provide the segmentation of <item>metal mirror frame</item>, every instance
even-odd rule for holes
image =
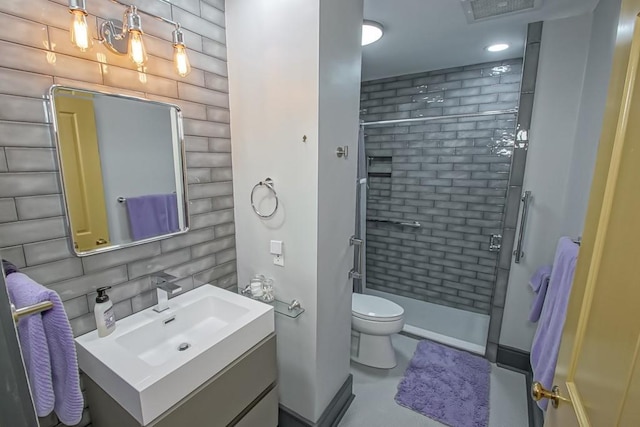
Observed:
[[[183,114],[181,109],[178,105],[152,100],[145,98],[102,91],[53,84],[46,93],[47,109],[50,116],[52,137],[55,141],[56,155],[59,167],[58,179],[63,197],[63,201],[67,242],[72,253],[79,257],[89,256],[141,245],[156,241],[164,240],[171,237],[187,233],[190,229],[189,203],[185,144],[183,120]],[[184,215],[185,223],[184,229],[176,232],[130,242],[112,245],[87,251],[78,251],[73,244],[71,221],[64,183],[64,174],[60,152],[59,132],[55,107],[55,90],[64,90],[77,91],[121,98],[127,100],[137,101],[174,108],[176,109],[179,151],[181,156],[181,167]]]

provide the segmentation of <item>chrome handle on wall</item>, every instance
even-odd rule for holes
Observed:
[[[524,256],[523,250],[523,244],[525,232],[526,222],[529,208],[531,200],[531,191],[525,191],[521,199],[523,203],[522,214],[521,214],[519,234],[516,248],[513,253],[515,256],[515,263],[519,263]]]
[[[379,219],[371,218],[373,219],[368,219],[366,220],[370,222],[381,223],[388,223],[414,228],[420,228],[421,224],[417,221],[405,221],[389,219]]]
[[[362,279],[362,263],[363,259],[362,254],[362,247],[364,243],[364,239],[359,239],[352,235],[349,240],[349,244],[354,247],[356,246],[358,247],[357,256],[357,261],[356,265],[358,267],[351,270],[350,269],[349,276],[350,279]]]

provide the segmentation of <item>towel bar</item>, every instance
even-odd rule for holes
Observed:
[[[127,198],[122,196],[121,196],[116,199],[116,201],[119,203],[125,203],[127,202]],[[172,191],[172,194],[176,194],[175,190],[173,193]]]
[[[405,221],[388,219],[384,219],[368,218],[367,221],[370,222],[383,223],[387,223],[414,228],[420,228],[421,224],[417,221]]]
[[[45,311],[50,310],[53,306],[52,302],[48,301],[44,301],[36,304],[21,308],[16,309],[12,303],[11,308],[14,321],[17,322],[20,318]]]

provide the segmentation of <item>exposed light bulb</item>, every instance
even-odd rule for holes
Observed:
[[[174,45],[174,62],[176,69],[177,73],[182,77],[186,77],[190,73],[191,69],[190,63],[187,54],[186,49],[184,45]]]
[[[86,12],[79,10],[71,10],[72,20],[70,27],[70,35],[72,43],[79,49],[84,52],[90,48],[92,42],[89,33],[86,17]]]
[[[137,7],[132,5],[126,10],[123,21],[123,31],[128,35],[128,57],[139,67],[143,66],[147,60],[147,55],[143,40],[143,33],[140,16],[137,12]]]
[[[180,28],[180,24],[177,24],[175,29],[172,34],[173,44],[174,50],[174,54],[173,58],[177,73],[182,77],[186,76],[190,73],[191,69],[190,63],[187,54],[184,39],[184,35]]]
[[[146,62],[147,58],[146,50],[144,44],[142,37],[142,33],[138,31],[134,30],[129,30],[129,39],[128,54],[130,58],[136,65],[141,66]]]

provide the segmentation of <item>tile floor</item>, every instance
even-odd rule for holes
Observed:
[[[352,363],[352,372],[354,379],[353,391],[356,397],[338,427],[441,427],[445,425],[396,404],[394,400],[398,385],[419,341],[402,335],[397,335],[392,338],[398,359],[398,366],[388,372]],[[489,427],[528,427],[526,383],[524,375],[492,365],[490,392],[490,418]]]

